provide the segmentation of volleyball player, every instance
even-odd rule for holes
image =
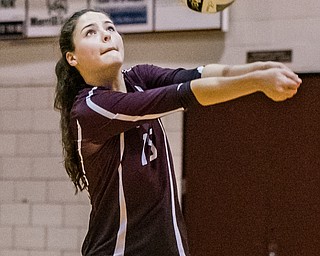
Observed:
[[[260,91],[273,100],[280,101],[292,97],[296,92],[302,80],[282,63],[264,62],[234,66],[211,64],[188,70],[163,68],[145,64],[135,66],[128,70],[123,71],[124,51],[123,41],[111,19],[105,14],[91,10],[83,10],[74,14],[62,27],[60,39],[61,58],[56,66],[57,83],[55,101],[55,108],[61,111],[61,127],[66,171],[78,190],[88,189],[92,206],[87,234],[82,247],[82,254],[88,256],[125,255],[142,256],[162,256],[189,255],[186,229],[179,205],[172,158],[166,135],[160,118],[171,113],[198,106],[215,104]]]

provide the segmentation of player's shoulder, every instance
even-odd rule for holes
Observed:
[[[132,66],[128,68],[122,70],[122,73],[126,73],[125,74],[129,73],[138,72],[146,72],[144,71],[156,68],[160,68],[152,64],[138,64],[136,65]]]
[[[143,86],[154,77],[157,72],[155,72],[154,65],[150,64],[139,64],[126,69],[122,70],[122,74],[123,74],[126,84]]]

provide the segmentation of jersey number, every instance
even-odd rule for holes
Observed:
[[[141,159],[142,165],[143,166],[147,165],[146,149],[146,147],[150,147],[151,152],[149,160],[150,160],[150,162],[156,159],[157,157],[157,150],[153,143],[151,139],[152,133],[152,129],[149,130],[149,135],[148,133],[144,133],[143,136],[143,146]]]

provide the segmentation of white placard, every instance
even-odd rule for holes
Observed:
[[[198,13],[198,12],[189,9],[186,5],[183,0],[155,0],[155,31],[169,31],[188,30],[211,29],[225,29],[222,23],[225,19],[221,16],[226,15],[227,11],[220,12],[213,14]]]
[[[118,31],[122,33],[128,33],[149,32],[153,31],[153,14],[154,0],[92,0],[90,3],[90,7],[93,9],[102,11],[108,14],[113,21],[116,25]]]
[[[22,37],[24,35],[25,29],[25,19],[26,15],[25,0],[5,0],[7,1],[2,0],[1,2],[0,0],[0,38]]]
[[[28,7],[27,33],[27,37],[46,37],[57,36],[60,32],[61,26],[65,21],[68,18],[75,12],[88,7],[87,0],[29,0]]]

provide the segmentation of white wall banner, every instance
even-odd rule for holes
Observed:
[[[61,26],[65,21],[68,18],[75,12],[79,10],[84,9],[88,7],[87,0],[29,0],[28,3],[27,36],[30,37],[42,37],[55,36],[59,35]]]
[[[25,23],[26,15],[25,0],[1,0],[0,3],[0,39],[7,38],[19,38],[24,36],[25,32]]]
[[[155,0],[155,31],[169,31],[190,30],[213,29],[222,29],[222,15],[226,15],[226,11],[213,14],[207,14],[194,11],[187,8],[186,4],[184,0]]]

